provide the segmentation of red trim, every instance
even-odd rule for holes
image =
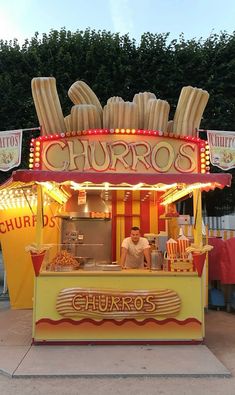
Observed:
[[[157,202],[158,206],[158,230],[159,232],[167,230],[166,229],[166,222],[165,220],[160,218],[160,217],[162,217],[160,216],[165,214],[165,206],[161,205],[158,203]],[[159,192],[158,197],[158,201],[159,199],[162,194],[162,193],[160,194]]]
[[[114,184],[128,183],[132,185],[143,183],[150,185],[154,185],[158,183],[168,184],[177,183],[175,182],[181,183],[192,184],[198,182],[208,183],[209,182],[213,183],[211,189],[217,187],[222,188],[226,186],[230,186],[231,184],[232,175],[228,173],[198,174],[199,173],[187,174],[163,174],[157,173],[153,174],[147,173],[109,173],[105,172],[103,173],[70,171],[53,171],[31,170],[17,170],[12,173],[13,181],[29,182],[36,181],[40,182],[53,181],[60,183],[67,181],[72,181],[80,183],[85,182],[92,182],[98,184],[105,182],[108,182]]]
[[[128,237],[130,234],[130,230],[132,226],[132,210],[133,198],[133,194],[131,193],[127,199],[128,200],[124,203],[125,207],[125,237]]]
[[[146,196],[146,192],[145,191],[141,191],[140,194],[140,227],[142,235],[145,233],[149,233],[150,231],[150,198],[146,199],[148,200],[142,201],[142,199]]]
[[[10,186],[12,182],[14,182],[12,175],[10,178],[3,182],[3,184],[1,184],[1,189],[6,188]]]
[[[116,260],[116,222],[117,204],[117,200],[116,191],[113,191],[112,198],[112,259],[113,261]]]

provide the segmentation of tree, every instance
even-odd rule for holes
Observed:
[[[167,100],[171,107],[171,119],[173,118],[179,95],[183,86],[191,85],[205,89],[210,93],[210,99],[205,111],[201,125],[203,129],[235,130],[235,32],[230,35],[223,31],[220,35],[212,34],[205,40],[199,39],[185,40],[183,33],[178,40],[169,41],[169,34],[158,34],[144,33],[141,38],[140,44],[129,38],[128,34],[122,36],[106,31],[98,31],[87,29],[83,31],[79,30],[73,33],[63,28],[59,31],[53,30],[39,38],[37,31],[31,40],[26,40],[21,48],[16,40],[8,42],[0,41],[0,130],[7,130],[21,128],[30,128],[39,126],[31,94],[31,81],[33,77],[42,76],[55,76],[57,83],[57,87],[64,115],[69,114],[72,104],[67,95],[69,87],[77,80],[83,80],[94,90],[103,106],[110,96],[121,96],[125,101],[132,100],[135,93],[142,91],[151,91],[159,98]],[[230,210],[234,209],[233,197],[235,185],[229,191],[220,191],[217,198],[217,192],[212,193],[214,198],[218,200],[218,207],[222,207],[225,201]],[[23,143],[24,158],[26,159],[29,145],[29,134],[25,133]],[[28,167],[27,160],[23,160],[21,167]],[[4,173],[0,175],[2,180],[9,175]],[[210,193],[208,197],[208,207],[210,207]],[[216,168],[211,168],[213,172],[220,171]]]

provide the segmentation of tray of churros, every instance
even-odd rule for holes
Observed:
[[[51,271],[60,272],[67,272],[71,271],[76,270],[78,269],[79,265],[78,261],[68,252],[65,250],[61,250],[63,251],[58,252],[47,267],[47,270]]]

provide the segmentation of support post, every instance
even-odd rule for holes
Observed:
[[[201,193],[200,189],[197,189],[193,191],[193,201],[194,223],[194,227],[193,231],[194,237],[194,243],[199,246],[203,244],[202,225],[202,200]],[[202,317],[203,333],[203,337],[205,337],[205,319],[204,315],[205,297],[205,289],[204,285],[205,277],[204,272],[201,277],[201,297],[202,301],[201,310]]]
[[[40,184],[38,184],[37,187],[37,209],[36,228],[36,244],[39,249],[43,242],[43,203],[42,188]]]

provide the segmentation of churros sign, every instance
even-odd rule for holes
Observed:
[[[3,171],[7,171],[13,168],[18,166],[21,162],[21,157],[22,135],[22,130],[16,130],[12,131],[0,132],[0,170]]]
[[[66,138],[40,139],[34,140],[35,150],[34,165],[36,169],[56,171],[60,171],[67,170],[72,171],[109,172],[129,172],[162,173],[193,173],[198,172],[198,157],[199,149],[197,141],[189,141],[185,139],[179,139],[171,137],[153,136],[149,138],[125,134],[121,136],[109,134],[105,135],[79,136]]]
[[[57,298],[56,309],[59,314],[65,317],[74,318],[78,320],[89,317],[94,320],[110,319],[119,320],[127,318],[133,318],[139,320],[156,316],[174,316],[179,313],[181,306],[181,301],[177,293],[173,290],[168,289],[148,291],[143,290],[127,291],[107,290],[80,288],[67,288],[60,291]]]

